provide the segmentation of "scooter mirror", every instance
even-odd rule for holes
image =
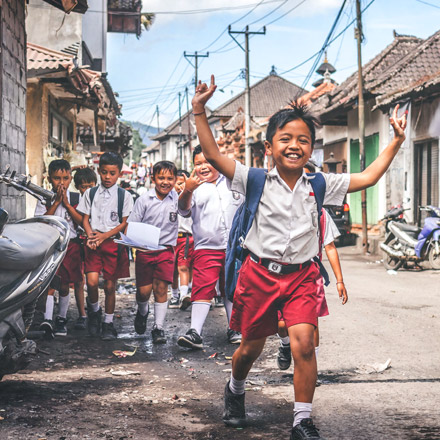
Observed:
[[[9,217],[9,216],[7,211],[1,208],[0,209],[0,235],[2,234],[5,226],[8,221]]]

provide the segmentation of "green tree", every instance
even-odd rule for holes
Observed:
[[[147,147],[143,142],[138,130],[134,128],[133,127],[130,123],[128,123],[132,128],[132,158],[136,163],[140,162],[142,150],[146,148]],[[130,159],[129,154],[125,159],[126,164],[129,165],[129,161]]]

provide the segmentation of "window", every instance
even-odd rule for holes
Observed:
[[[50,141],[56,148],[60,150],[64,150],[67,146],[69,142],[73,142],[73,132],[72,123],[60,115],[56,111],[52,110],[50,112]]]

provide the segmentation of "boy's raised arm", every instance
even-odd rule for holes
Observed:
[[[397,104],[390,119],[390,122],[394,130],[394,138],[381,154],[377,157],[375,161],[368,166],[363,172],[350,174],[350,183],[348,189],[349,193],[358,191],[375,185],[389,167],[392,161],[399,150],[401,145],[405,139],[405,135],[404,131],[406,127],[406,114],[399,118],[398,118],[397,113],[399,106]]]
[[[213,135],[209,126],[205,110],[205,103],[211,98],[217,87],[215,84],[214,75],[211,75],[211,83],[209,87],[204,83],[199,82],[197,86],[195,95],[192,100],[193,114],[195,119],[197,132],[204,156],[217,170],[230,180],[232,180],[235,172],[235,161],[221,154],[219,150]]]

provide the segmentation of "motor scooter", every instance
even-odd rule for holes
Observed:
[[[36,217],[19,221],[12,223],[8,223],[8,213],[0,207],[0,380],[6,374],[12,374],[26,367],[38,350],[35,342],[26,338],[30,326],[32,322],[38,298],[50,285],[66,253],[69,240],[69,227],[66,221],[58,217],[52,216]],[[8,168],[4,173],[0,173],[0,182],[19,191],[24,191],[32,195],[45,204],[54,200],[56,194],[32,183],[27,176],[20,175]]]
[[[380,244],[383,254],[383,263],[386,269],[398,270],[403,265],[409,262],[418,264],[424,261],[428,261],[432,269],[440,270],[440,208],[431,205],[424,207],[420,207],[419,210],[428,212],[429,216],[425,217],[423,228],[417,226],[395,221],[389,221],[386,226],[388,230],[384,242]]]

